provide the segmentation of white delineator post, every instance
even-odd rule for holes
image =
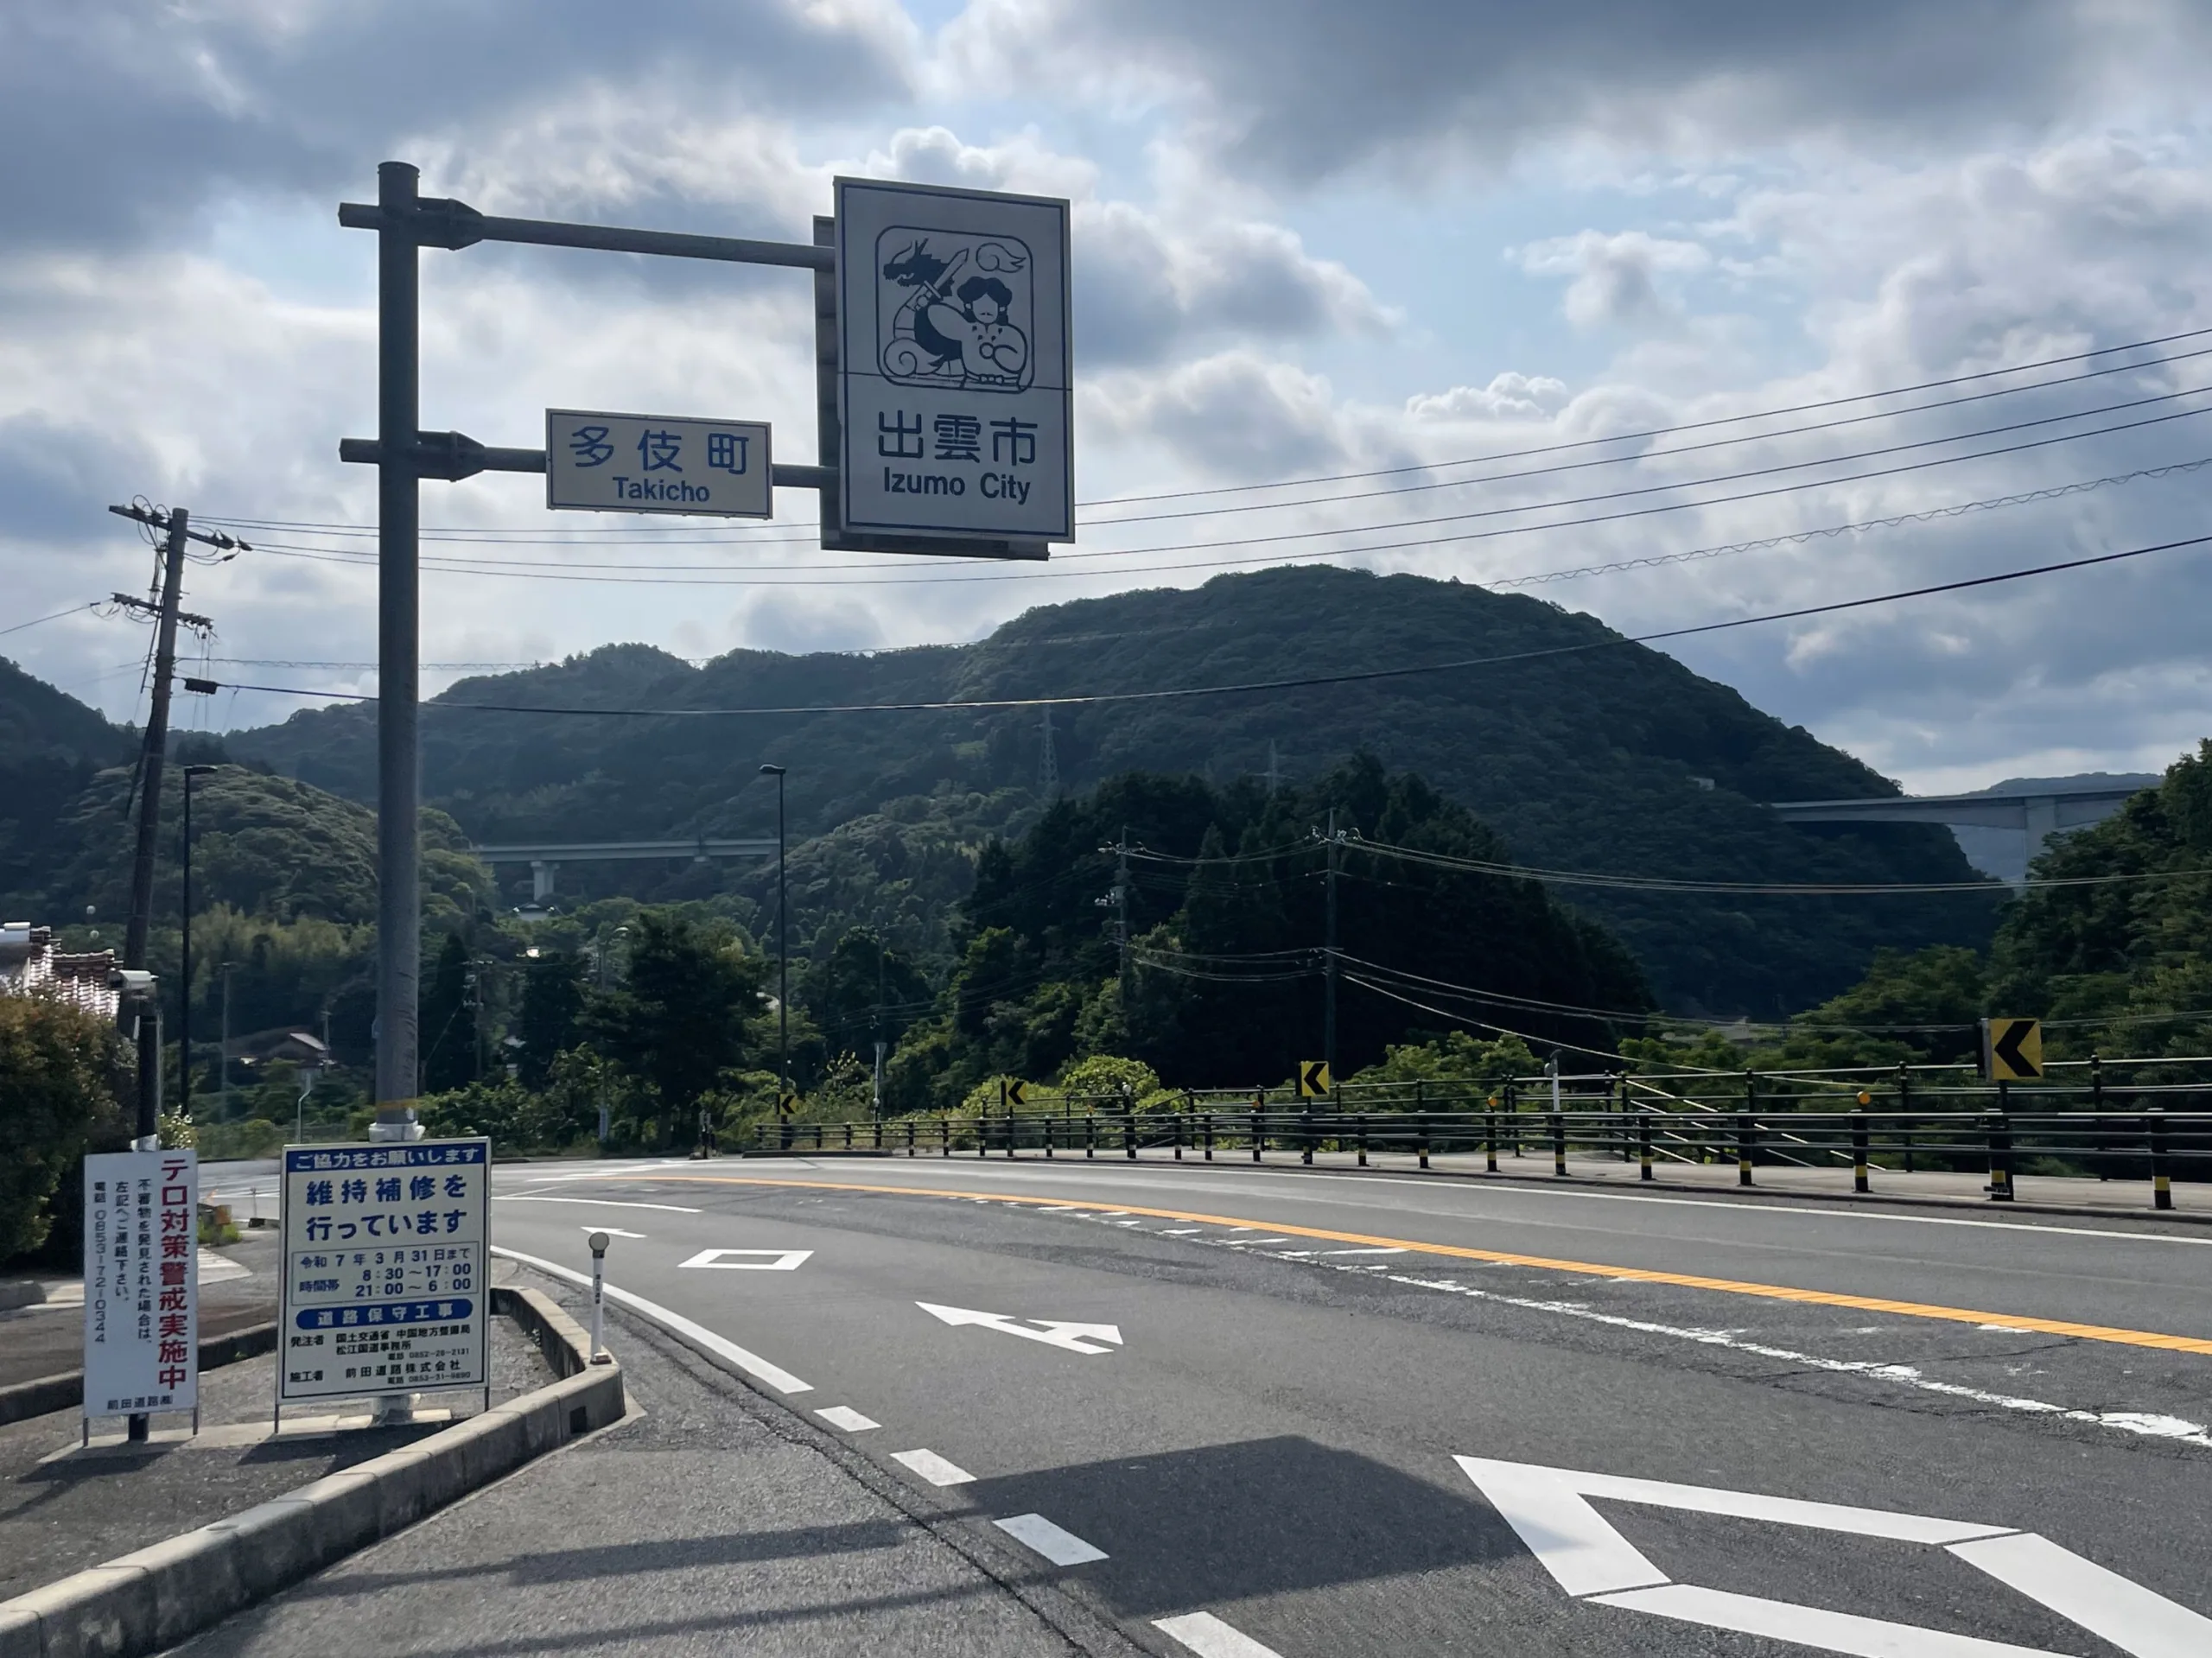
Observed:
[[[604,1256],[611,1239],[606,1232],[595,1231],[589,1235],[588,1241],[592,1255],[591,1324],[589,1344],[590,1362],[595,1364],[611,1362],[602,1348],[604,1286]]]

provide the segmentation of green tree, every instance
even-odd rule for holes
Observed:
[[[522,994],[515,1033],[521,1044],[518,1057],[518,1077],[528,1089],[544,1089],[556,1058],[576,1044],[584,999],[582,964],[573,956],[556,951],[525,962]]]
[[[728,1072],[741,1069],[757,1050],[751,1027],[761,1013],[766,972],[763,962],[717,940],[683,917],[645,909],[632,921],[626,982],[620,988],[590,996],[587,1003],[583,1027],[600,1050],[652,1087],[659,1112],[663,1145],[677,1144],[681,1116]]]
[[[462,1089],[476,1079],[479,1071],[478,1032],[470,954],[458,934],[448,934],[441,945],[422,998],[418,1034],[423,1092],[429,1096]]]
[[[934,997],[929,979],[908,956],[887,946],[877,932],[857,927],[848,930],[826,954],[806,966],[796,988],[798,1001],[807,1009],[830,1057],[852,1052],[872,1063],[874,1042],[879,1039],[893,1046],[912,1024],[931,1011]]]
[[[0,994],[0,1262],[37,1248],[48,1241],[57,1191],[76,1173],[85,1153],[121,1146],[124,1125],[118,1089],[123,1056],[113,1025],[48,997]]]

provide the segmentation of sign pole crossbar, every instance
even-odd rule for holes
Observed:
[[[419,960],[419,483],[500,471],[547,474],[550,506],[767,517],[773,487],[818,490],[824,549],[1042,560],[1051,542],[1072,540],[1071,394],[1068,346],[1067,201],[840,178],[837,219],[816,220],[811,243],[791,243],[487,215],[455,199],[422,197],[414,165],[381,163],[376,203],[340,203],[338,222],[379,238],[379,386],[378,436],[341,440],[340,460],[379,469],[379,895],[375,1140],[417,1140]],[[419,424],[419,249],[462,250],[486,241],[806,270],[815,275],[819,451],[813,467],[772,462],[765,423],[549,413],[547,449],[488,446],[461,432],[423,431]],[[631,483],[576,487],[626,441],[647,449]],[[604,430],[607,456],[581,461],[556,448],[581,438],[577,420]],[[697,478],[674,479],[676,444],[721,477],[714,493]],[[855,397],[869,402],[865,432],[851,431]],[[855,213],[865,246],[848,249],[844,238]],[[871,444],[866,479],[856,478],[855,456]],[[648,422],[637,432],[613,429],[623,420]]]

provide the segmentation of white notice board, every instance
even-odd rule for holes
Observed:
[[[85,1292],[83,1413],[87,1417],[197,1410],[197,1153],[177,1149],[88,1155],[85,1160],[84,1247]]]
[[[488,1138],[295,1147],[285,1152],[282,1219],[283,1272],[277,1403],[486,1386],[489,1288],[485,1280],[488,1223]]]
[[[1072,539],[1071,378],[1069,328],[1068,202],[1063,200],[841,178],[835,181],[840,345],[841,489],[843,526],[850,531],[946,538]]]
[[[765,422],[558,410],[546,410],[548,508],[768,518],[772,516],[771,427]]]

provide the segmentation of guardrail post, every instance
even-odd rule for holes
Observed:
[[[1506,1109],[1511,1127],[1512,1156],[1516,1159],[1522,1158],[1522,1149],[1521,1123],[1516,1083],[1510,1078],[1505,1085],[1506,1096]]]
[[[1310,1167],[1313,1162],[1316,1140],[1312,1099],[1308,1097],[1302,1103],[1301,1140],[1301,1164]]]
[[[1749,1110],[1738,1114],[1737,1143],[1739,1187],[1750,1187],[1754,1184],[1753,1171],[1756,1154],[1757,1129],[1754,1116]]]
[[[855,1147],[854,1126],[849,1121],[842,1125],[843,1135],[843,1149],[850,1152]]]
[[[906,1154],[910,1159],[916,1155],[918,1125],[917,1121],[910,1115],[906,1121]]]
[[[1123,1136],[1125,1156],[1128,1160],[1135,1160],[1137,1156],[1136,1134],[1136,1115],[1133,1109],[1123,1113],[1124,1133]]]
[[[988,1158],[988,1130],[989,1120],[988,1111],[980,1108],[976,1122],[976,1150],[979,1159]]]
[[[1367,1114],[1362,1113],[1356,1115],[1357,1166],[1363,1168],[1369,1166],[1368,1148],[1368,1121]]]
[[[1485,1172],[1498,1172],[1497,1149],[1497,1100],[1495,1096],[1490,1097],[1484,1116]]]
[[[1250,1159],[1255,1164],[1262,1162],[1262,1114],[1264,1107],[1264,1090],[1256,1096],[1255,1107],[1250,1114]]]
[[[1870,1193],[1870,1135],[1867,1115],[1864,1108],[1854,1108],[1851,1114],[1851,1135],[1853,1160],[1853,1186],[1855,1194]]]
[[[1423,1171],[1430,1168],[1430,1125],[1427,1114],[1416,1114],[1417,1134],[1418,1167]]]
[[[1639,1177],[1641,1181],[1655,1180],[1653,1128],[1652,1111],[1648,1105],[1640,1111],[1637,1126],[1638,1131]]]
[[[1214,1114],[1210,1110],[1203,1115],[1201,1126],[1204,1160],[1209,1162],[1213,1160],[1215,1134],[1215,1123]]]
[[[2152,1109],[2146,1118],[2146,1131],[2149,1145],[2153,1190],[2153,1206],[2156,1210],[2170,1210],[2173,1206],[2167,1145],[2168,1126],[2165,1108],[2158,1107]]]
[[[1565,1120],[1562,1114],[1557,1111],[1548,1112],[1549,1131],[1552,1142],[1554,1176],[1564,1177],[1567,1175],[1567,1142]]]
[[[1998,1109],[1984,1119],[1989,1168],[1988,1196],[1992,1201],[2008,1202],[2014,1199],[2012,1140],[2007,1083],[2000,1079],[1998,1084]]]
[[[941,1140],[942,1144],[941,1154],[943,1158],[949,1159],[951,1153],[951,1144],[952,1139],[950,1117],[948,1115],[940,1117]]]
[[[1187,1117],[1187,1110],[1179,1105],[1174,1111],[1173,1128],[1173,1159],[1179,1161],[1183,1160]]]

